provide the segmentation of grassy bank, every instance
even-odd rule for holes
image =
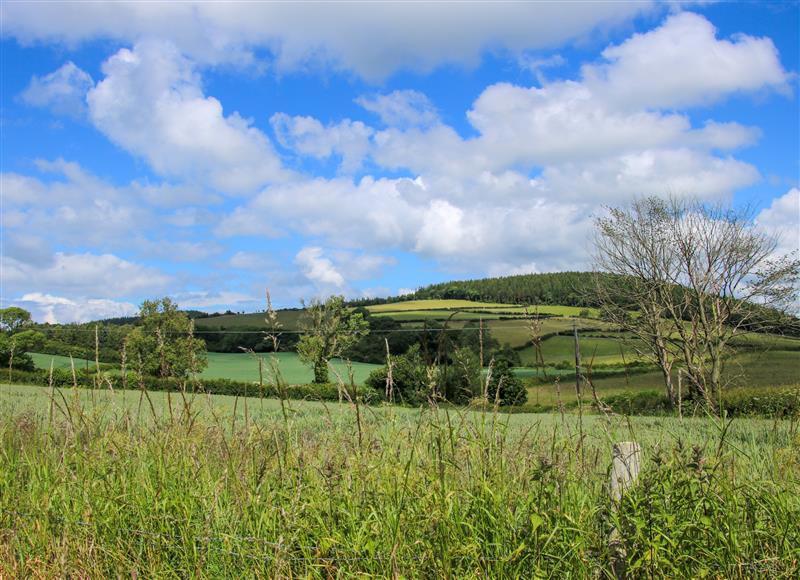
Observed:
[[[796,423],[738,419],[726,428],[706,419],[606,418],[545,415],[495,415],[483,412],[385,407],[357,410],[347,406],[295,402],[283,410],[278,402],[207,396],[187,400],[157,392],[140,402],[138,393],[110,392],[64,391],[51,403],[46,389],[1,386],[0,403],[0,576],[274,577],[279,576],[533,577],[610,575],[613,555],[608,542],[612,527],[620,529],[628,572],[634,576],[788,577],[797,574],[800,555],[800,456]],[[618,508],[605,491],[612,442],[636,439],[644,448],[642,476]]]

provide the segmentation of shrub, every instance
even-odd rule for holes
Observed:
[[[419,345],[415,344],[403,355],[394,358],[392,362],[392,378],[395,400],[409,404],[416,404],[426,401],[428,396],[428,383],[427,368],[420,353]],[[387,374],[387,367],[383,366],[371,372],[365,383],[366,387],[380,393],[385,393]]]
[[[513,372],[507,361],[501,359],[494,365],[489,383],[489,395],[490,399],[499,398],[499,401],[502,406],[511,406],[522,405],[527,402],[527,390],[524,384]]]

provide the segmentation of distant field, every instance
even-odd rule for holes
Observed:
[[[400,312],[412,310],[430,310],[434,309],[443,310],[454,310],[496,308],[509,309],[516,308],[516,305],[497,303],[485,303],[466,300],[415,300],[409,301],[369,306],[367,308],[371,313],[392,312]]]
[[[221,378],[242,381],[250,381],[255,382],[259,380],[258,363],[251,355],[240,353],[213,353],[208,353],[208,366],[201,375],[202,378],[214,379]],[[313,378],[313,373],[308,366],[302,364],[295,353],[277,353],[280,364],[280,371],[284,379],[291,384],[301,384],[310,383]],[[70,362],[68,357],[35,353],[30,353],[37,368],[49,369],[51,358],[54,362],[54,368],[70,368]],[[357,384],[362,384],[372,370],[380,366],[375,364],[353,362],[354,378]],[[342,361],[336,360],[332,365],[334,370],[340,374],[343,380],[347,380],[348,375],[346,366]],[[88,363],[89,367],[93,369],[94,361],[87,361],[83,359],[75,359],[76,368],[83,368]],[[332,371],[330,377],[332,381],[336,380],[336,373]]]
[[[370,312],[375,314],[398,313],[410,311],[416,312],[457,310],[478,315],[480,314],[502,316],[506,315],[515,316],[525,315],[526,307],[520,305],[476,302],[465,300],[416,300],[411,301],[377,305],[366,307]],[[537,312],[543,315],[576,317],[587,311],[592,318],[600,313],[597,309],[554,305],[533,305],[527,307],[529,313]]]
[[[204,378],[224,378],[242,381],[259,381],[258,363],[251,355],[235,353],[208,353],[208,366],[200,376]],[[284,379],[291,384],[301,384],[310,383],[313,379],[313,373],[309,366],[302,364],[295,353],[277,353],[280,364],[280,371]],[[352,363],[356,384],[362,384],[372,370],[380,366],[367,363]],[[343,380],[348,380],[347,367],[342,361],[337,360],[332,363],[333,369],[330,374],[331,381],[337,381],[336,371],[340,374]],[[262,355],[266,358],[272,355]]]
[[[741,336],[732,341],[732,346],[788,351],[800,351],[800,338],[785,337],[769,334],[769,335],[753,333],[749,333]]]
[[[617,339],[605,338],[581,337],[580,342],[581,357],[587,362],[594,357],[595,363],[612,364],[623,363],[623,354],[627,363],[631,362],[635,354],[632,346]],[[570,336],[554,336],[542,342],[542,352],[545,362],[559,362],[566,359],[574,360],[574,338]]]
[[[495,338],[502,344],[507,343],[516,348],[530,344],[530,332],[527,320],[495,320],[487,322],[487,327]],[[575,324],[579,330],[586,328],[606,328],[611,326],[606,323],[594,320],[553,317],[542,320],[541,333],[545,335],[557,332],[571,332]]]
[[[500,315],[511,315],[522,316],[526,314],[526,308],[528,314],[533,314],[537,313],[541,315],[557,316],[576,317],[588,313],[589,317],[595,317],[599,316],[599,310],[594,308],[589,308],[555,305],[532,305],[530,306],[494,307],[488,307],[485,309]]]
[[[207,329],[224,329],[251,328],[258,328],[266,330],[265,315],[264,311],[255,313],[224,315],[205,318],[201,318],[195,319],[195,326],[198,330]],[[298,328],[298,321],[302,314],[302,310],[277,310],[279,322],[283,325],[284,329],[289,330]]]
[[[65,356],[36,353],[28,353],[31,357],[36,368],[49,369],[52,360],[54,369],[67,369],[71,368],[70,358]],[[85,359],[77,358],[73,358],[75,369],[87,368],[86,367],[94,368],[96,361],[89,361]]]
[[[467,311],[447,310],[412,310],[414,311],[391,312],[382,312],[373,314],[372,316],[384,318],[390,318],[402,322],[425,321],[433,320],[442,321],[448,320],[457,321],[474,321],[499,319],[500,315],[495,314],[477,313]]]
[[[525,313],[525,307],[511,304],[477,302],[466,300],[417,300],[369,306],[366,308],[372,315],[389,317],[404,322],[448,319],[453,314],[452,320],[462,321],[496,320],[502,317],[522,317]],[[195,326],[199,331],[210,330],[265,329],[264,312],[243,314],[234,314],[195,319]],[[590,317],[596,317],[599,312],[595,309],[589,309],[567,306],[538,305],[529,308],[530,312],[536,311],[543,315],[558,317],[573,317],[560,323],[564,328],[571,326],[573,319],[588,310]],[[303,312],[299,310],[280,310],[276,312],[284,330],[297,330]],[[593,319],[590,324],[579,323],[580,327],[587,325],[595,327],[601,322]],[[510,342],[516,346],[522,344],[517,340],[501,340],[501,342]]]

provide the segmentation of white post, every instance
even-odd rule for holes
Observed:
[[[639,444],[635,442],[621,442],[614,445],[613,450],[613,459],[611,472],[610,489],[610,494],[615,501],[619,502],[625,490],[632,486],[639,474],[641,459],[641,448]]]
[[[639,473],[641,461],[641,446],[635,442],[619,442],[614,445],[609,490],[611,496],[614,501],[614,507],[618,508],[623,495],[635,482]],[[623,544],[620,532],[617,528],[613,528],[609,536],[609,547],[612,553],[612,570],[617,578],[626,578],[625,567],[626,552]]]

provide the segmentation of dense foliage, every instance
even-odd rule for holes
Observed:
[[[34,366],[32,359],[26,352],[34,350],[42,347],[46,338],[39,332],[31,328],[31,316],[29,312],[19,307],[0,308],[0,366],[7,367],[10,372],[13,368],[31,370]]]
[[[301,320],[302,335],[297,345],[297,352],[300,360],[313,367],[315,383],[329,383],[328,363],[333,358],[341,356],[348,351],[365,335],[369,333],[369,326],[361,313],[346,308],[343,296],[331,296],[326,301],[314,300],[308,305]]]
[[[142,374],[157,376],[163,378],[170,377],[185,378],[200,372],[206,365],[206,347],[203,341],[193,336],[193,324],[186,313],[178,310],[177,305],[170,298],[166,297],[159,300],[146,301],[142,304],[140,312],[141,325],[133,329],[126,337],[123,349],[128,365]]]
[[[414,343],[405,354],[392,358],[391,363],[371,372],[365,383],[366,387],[380,393],[385,397],[406,404],[418,405],[430,401],[445,401],[455,404],[465,404],[476,398],[484,396],[491,402],[495,401],[502,406],[525,404],[527,398],[527,391],[522,381],[514,375],[508,360],[500,358],[492,364],[492,374],[485,380],[478,355],[465,346],[457,346],[447,358],[436,362],[427,361],[419,345]],[[391,369],[391,382],[388,374]]]
[[[576,306],[581,307],[596,307],[597,303],[593,290],[595,276],[589,272],[560,272],[558,273],[529,274],[461,281],[455,281],[430,285],[417,290],[413,295],[415,299],[463,299],[487,302]]]

